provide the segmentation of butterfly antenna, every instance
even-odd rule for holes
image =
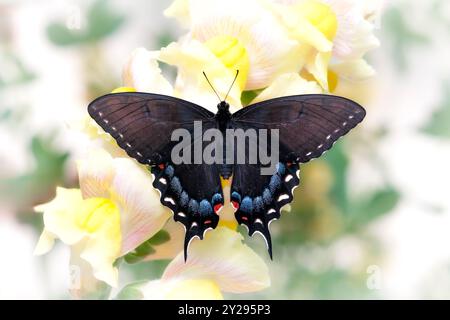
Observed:
[[[214,93],[215,93],[219,100],[219,102],[223,102],[222,101],[220,97],[209,80],[205,72],[203,70],[203,74],[208,83],[212,89]]]
[[[236,70],[236,74],[234,79],[225,97],[224,101],[226,101],[227,98],[229,94],[230,93],[233,86],[235,82],[236,81],[239,74],[239,70]]]

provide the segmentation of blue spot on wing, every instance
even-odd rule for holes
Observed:
[[[174,175],[174,170],[173,166],[169,165],[168,165],[165,170],[165,173],[171,180]]]
[[[240,203],[241,201],[241,197],[239,193],[235,191],[233,193],[232,191],[231,198],[231,199],[235,200]]]
[[[189,202],[189,197],[188,195],[184,190],[181,194],[180,199],[180,203],[183,207],[187,206]]]
[[[170,183],[170,186],[173,191],[179,196],[181,195],[182,191],[182,187],[179,179],[177,178],[179,177],[173,177]]]
[[[217,193],[213,195],[212,199],[212,203],[215,204],[219,203],[223,203],[223,199],[221,194]]]
[[[272,194],[279,188],[281,184],[281,180],[279,176],[277,175],[273,175],[269,183],[269,188]]]
[[[253,203],[250,197],[245,197],[242,201],[240,206],[240,210],[248,214],[252,212],[253,210]]]
[[[285,174],[286,170],[286,168],[284,164],[280,163],[279,162],[276,166],[276,168],[278,175],[283,176]]]
[[[202,216],[207,216],[211,214],[212,214],[212,207],[208,200],[203,200],[200,202],[199,211]]]
[[[273,201],[273,197],[272,194],[269,189],[266,188],[263,192],[263,200],[266,205],[268,205]]]
[[[192,199],[189,201],[188,208],[191,213],[197,213],[199,208],[198,202],[196,200]]]
[[[260,211],[264,208],[264,204],[263,199],[261,196],[259,196],[255,198],[253,202],[253,206],[256,212]]]

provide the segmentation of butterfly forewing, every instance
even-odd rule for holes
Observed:
[[[108,133],[112,135],[120,147],[126,151],[129,155],[143,164],[156,165],[170,160],[170,151],[175,143],[171,141],[172,132],[177,129],[184,128],[193,132],[193,121],[201,121],[205,123],[212,123],[214,115],[205,109],[186,101],[168,96],[145,93],[118,93],[103,96],[92,102],[88,107],[88,111],[92,118]]]
[[[327,150],[331,148],[335,141],[347,133],[364,119],[366,112],[360,105],[348,99],[336,96],[315,94],[317,95],[303,95],[277,98],[252,105],[233,114],[233,121],[240,125],[251,127],[279,129],[280,137],[280,156],[282,160],[300,163],[304,163],[323,154]]]

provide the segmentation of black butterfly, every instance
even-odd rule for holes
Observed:
[[[272,221],[280,218],[280,209],[293,200],[293,189],[299,185],[299,164],[307,162],[322,155],[326,151],[340,138],[362,121],[366,113],[360,105],[348,99],[336,96],[315,94],[283,97],[254,104],[244,108],[233,114],[229,113],[229,105],[224,100],[217,105],[218,111],[214,114],[195,104],[169,96],[147,93],[118,93],[103,96],[92,102],[88,107],[89,114],[104,130],[114,137],[121,148],[142,164],[149,165],[154,176],[153,186],[161,192],[160,202],[173,211],[175,221],[181,222],[186,228],[184,251],[186,260],[189,242],[195,237],[203,239],[205,231],[216,228],[219,220],[218,212],[224,204],[224,196],[222,190],[220,177],[228,179],[232,172],[232,181],[230,198],[236,210],[235,215],[238,223],[246,226],[251,237],[256,231],[264,236],[271,258],[272,249],[269,225]],[[203,132],[213,127],[222,131],[226,128],[256,128],[279,129],[279,162],[273,175],[267,176],[259,174],[261,165],[237,164],[232,166],[224,164],[185,164],[175,165],[171,160],[171,151],[176,142],[171,141],[171,134],[175,129],[183,128],[192,133],[194,121],[202,121]]]

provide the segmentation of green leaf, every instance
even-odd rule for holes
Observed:
[[[0,111],[0,122],[6,121],[10,119],[12,115],[12,111],[11,109],[8,109]]]
[[[2,180],[0,183],[0,195],[13,204],[22,208],[41,202],[45,202],[54,191],[55,185],[63,182],[65,165],[69,154],[55,150],[52,146],[51,139],[37,137],[33,137],[31,144],[31,149],[35,162],[34,169],[29,172],[17,177]]]
[[[156,252],[153,246],[164,244],[170,240],[170,235],[166,230],[161,230],[151,238],[146,241],[137,247],[134,251],[127,254],[124,259],[127,263],[132,264],[142,261],[146,257]]]
[[[138,256],[144,257],[156,252],[155,250],[148,241],[147,241],[143,243],[135,249],[134,253]]]
[[[19,85],[28,83],[32,81],[36,78],[36,75],[26,67],[22,61],[13,53],[7,52],[1,57],[7,65],[9,70],[7,78],[4,74],[0,74],[0,89],[7,86]]]
[[[156,41],[158,47],[162,48],[167,46],[171,43],[177,39],[171,34],[173,33],[166,31],[158,35]]]
[[[97,0],[92,6],[89,10],[87,17],[89,26],[89,31],[87,39],[91,41],[97,41],[102,39],[108,36],[118,30],[125,20],[124,16],[122,16],[112,11],[107,0]]]
[[[324,159],[328,164],[333,172],[334,182],[330,192],[330,196],[343,213],[347,212],[349,207],[347,181],[347,176],[349,161],[347,156],[344,151],[341,143],[337,143],[324,157]]]
[[[129,264],[134,264],[139,262],[143,260],[146,257],[137,254],[133,252],[132,253],[128,253],[124,258],[125,262],[127,262]]]
[[[68,29],[63,23],[55,22],[50,24],[47,28],[47,36],[51,42],[57,45],[62,46],[74,45],[84,42],[86,37],[84,34],[78,33]]]
[[[118,30],[125,20],[125,17],[114,12],[109,6],[109,2],[106,0],[96,0],[88,10],[85,30],[69,30],[63,22],[52,22],[47,28],[47,37],[55,44],[61,46],[66,46],[83,44],[93,42],[97,42],[105,38]]]
[[[241,97],[241,102],[243,106],[246,106],[250,104],[259,94],[262,90],[253,90],[251,91],[243,91]]]
[[[353,204],[351,214],[348,218],[348,222],[347,224],[350,229],[354,229],[358,227],[366,225],[371,222],[380,217],[392,211],[398,203],[400,199],[400,195],[397,191],[392,188],[386,188],[386,189],[378,191],[372,195],[367,199],[357,202]]]
[[[422,131],[427,134],[442,138],[450,138],[450,80],[445,83],[443,91],[444,95],[440,104],[437,109],[437,111],[433,114],[431,119],[428,124],[425,125]]]
[[[160,230],[159,232],[155,234],[152,238],[150,238],[147,242],[152,245],[160,245],[170,241],[170,235],[167,231],[163,230]]]

